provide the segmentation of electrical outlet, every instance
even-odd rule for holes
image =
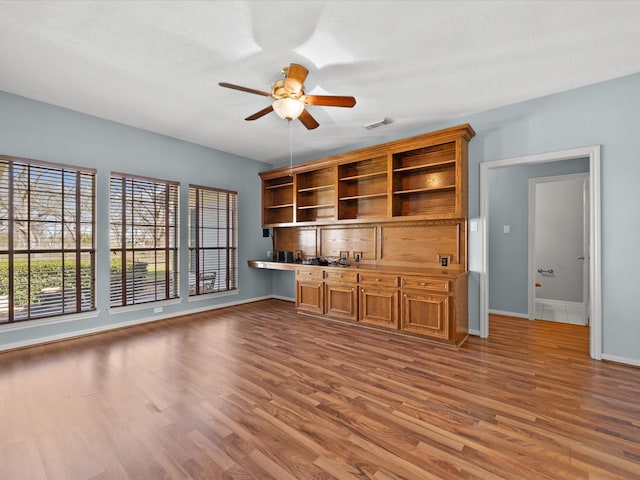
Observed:
[[[153,313],[161,313],[163,311],[163,307],[155,307],[153,311],[155,312]]]
[[[453,255],[449,254],[438,254],[437,256],[437,260],[440,265],[444,267],[448,266],[453,260]]]
[[[347,261],[349,257],[349,252],[347,251],[340,251],[340,259],[344,261]]]
[[[354,251],[353,254],[353,258],[355,262],[360,262],[358,261],[362,260],[362,252],[360,251]]]

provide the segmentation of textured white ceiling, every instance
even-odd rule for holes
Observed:
[[[310,70],[305,86],[308,94],[355,95],[358,104],[353,108],[308,107],[321,126],[309,132],[297,121],[293,123],[294,155],[302,158],[350,145],[364,143],[481,111],[614,78],[640,71],[640,1],[629,1],[127,1],[0,1],[0,89],[8,92],[269,163],[281,163],[289,160],[289,127],[273,113],[250,123],[242,119],[269,105],[269,98],[218,87],[220,80],[268,92],[283,66],[296,61]],[[395,123],[375,130],[366,130],[363,126],[387,117]]]

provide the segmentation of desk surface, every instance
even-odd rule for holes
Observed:
[[[307,265],[299,263],[291,263],[277,262],[265,260],[248,260],[249,267],[276,270],[294,271],[300,268],[314,268],[358,271],[369,272],[374,271],[413,275],[421,275],[433,277],[448,278],[455,278],[468,272],[454,269],[440,268],[422,268],[398,266],[385,266],[366,264],[352,264],[349,266],[344,266],[330,265],[326,266],[318,265]]]

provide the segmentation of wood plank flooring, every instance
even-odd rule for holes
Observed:
[[[292,304],[277,300],[266,301],[188,316],[84,338],[0,354],[0,479],[154,479],[378,479],[640,479],[640,368],[589,360],[587,327],[493,316],[490,339],[471,338],[458,350],[415,339],[296,314]]]

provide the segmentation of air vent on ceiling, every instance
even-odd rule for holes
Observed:
[[[392,119],[387,118],[383,118],[385,119],[378,121],[364,125],[365,128],[369,130],[393,123]]]

